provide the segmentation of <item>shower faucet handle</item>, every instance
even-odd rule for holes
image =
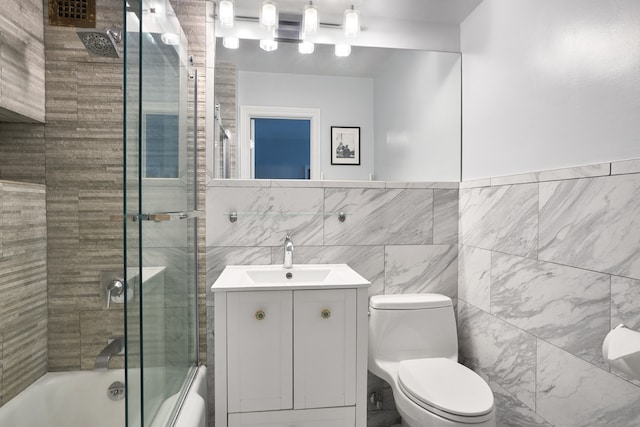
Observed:
[[[110,304],[112,297],[116,297],[122,295],[125,289],[124,279],[116,278],[108,283],[107,288],[107,308],[110,308]]]

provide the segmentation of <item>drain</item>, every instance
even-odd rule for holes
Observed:
[[[125,384],[121,382],[117,381],[110,385],[107,392],[109,399],[113,401],[117,401],[121,400],[125,398]]]

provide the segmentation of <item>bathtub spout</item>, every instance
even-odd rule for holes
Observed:
[[[95,371],[107,371],[109,367],[109,363],[112,356],[121,353],[124,349],[124,337],[119,337],[113,339],[100,353],[96,358],[95,367]]]

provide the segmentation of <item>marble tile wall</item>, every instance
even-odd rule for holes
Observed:
[[[0,380],[0,407],[44,374],[47,370],[47,247],[46,228],[45,187],[42,185],[0,181]]]
[[[624,161],[570,169],[480,180],[461,184],[460,195],[458,310],[461,361],[474,369],[487,379],[494,390],[498,411],[498,424],[507,426],[534,425],[574,426],[599,425],[629,426],[639,424],[640,382],[634,382],[608,367],[601,354],[602,341],[610,329],[621,322],[632,328],[640,328],[640,176],[637,161]]]
[[[282,243],[287,231],[292,231],[294,246],[294,263],[347,263],[371,282],[370,295],[392,293],[437,292],[457,298],[457,256],[458,198],[457,183],[435,183],[411,184],[376,182],[324,182],[256,181],[211,181],[207,190],[207,244],[208,288],[227,264],[269,264],[283,262]],[[388,426],[398,421],[390,389],[385,383],[370,375],[369,389],[378,391],[384,397],[383,410],[369,409],[369,427]],[[208,293],[209,341],[213,342],[213,294]],[[233,211],[240,212],[237,222],[231,223],[227,214]],[[213,374],[213,351],[209,351],[208,372]],[[342,211],[348,215],[342,224],[334,213]]]

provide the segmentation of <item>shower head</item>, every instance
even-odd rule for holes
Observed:
[[[96,56],[118,58],[119,55],[115,44],[120,42],[122,37],[120,30],[110,28],[105,30],[87,29],[78,29],[77,34],[91,55]]]

